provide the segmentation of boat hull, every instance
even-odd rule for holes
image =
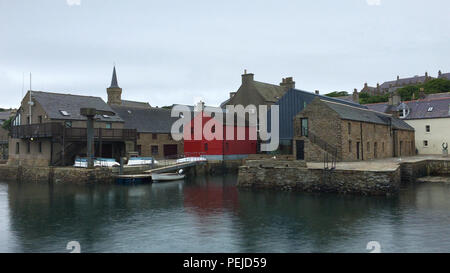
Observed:
[[[181,180],[185,178],[185,175],[183,174],[179,175],[181,174],[164,173],[158,174],[159,173],[154,173],[153,175],[152,173],[152,178],[153,182],[157,183],[158,182],[172,181]]]

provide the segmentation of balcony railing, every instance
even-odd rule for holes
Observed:
[[[26,139],[33,138],[60,138],[64,137],[65,140],[70,141],[84,141],[87,137],[87,128],[66,128],[60,123],[43,123],[41,124],[35,124],[27,125],[13,126],[11,130],[11,137],[14,138]],[[135,141],[137,134],[135,129],[116,129],[94,128],[94,139],[111,140],[122,141],[126,140]]]

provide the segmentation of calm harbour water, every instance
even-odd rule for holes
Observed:
[[[0,183],[0,252],[68,252],[65,245],[70,241],[79,241],[82,252],[368,252],[365,247],[369,241],[379,241],[382,252],[450,252],[450,185],[442,184],[411,185],[404,187],[397,197],[369,197],[287,192],[242,190],[235,187],[236,176],[220,177],[201,177],[191,180],[139,186],[103,185],[90,186]]]

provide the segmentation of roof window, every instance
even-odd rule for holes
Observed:
[[[434,111],[433,110],[433,107],[429,107],[427,111],[430,112]]]
[[[110,118],[110,116],[105,114],[101,116],[105,117],[103,118]]]
[[[70,116],[70,115],[67,111],[61,110],[60,109],[60,113],[64,116]]]

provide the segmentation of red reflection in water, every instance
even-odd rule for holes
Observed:
[[[193,212],[201,216],[206,216],[220,212],[229,211],[237,211],[239,202],[238,199],[238,189],[234,186],[225,186],[218,184],[205,183],[207,184],[197,187],[184,187],[184,206],[189,212]]]

